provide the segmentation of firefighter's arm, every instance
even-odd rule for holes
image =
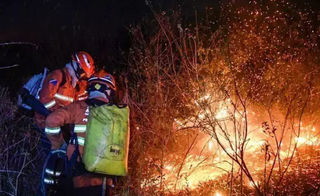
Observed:
[[[73,124],[75,108],[74,109],[73,104],[72,104],[65,107],[59,109],[55,111],[48,116],[46,120],[46,126],[45,131],[48,137],[52,144],[51,149],[59,149],[63,143],[64,141],[61,131],[61,127],[67,124]]]
[[[56,104],[56,102],[54,96],[58,90],[60,84],[62,80],[62,74],[60,70],[55,70],[46,77],[43,83],[42,89],[39,91],[40,100],[44,105],[47,109],[49,109],[53,108]]]
[[[76,91],[75,100],[78,100],[79,101],[87,99],[88,95],[87,90],[86,92],[87,82],[86,80],[79,80],[77,86],[78,84],[78,89]]]

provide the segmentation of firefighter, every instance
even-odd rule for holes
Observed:
[[[77,92],[76,89],[78,83],[82,84],[84,80],[89,78],[93,74],[95,69],[94,64],[93,58],[86,52],[78,52],[71,55],[72,59],[70,63],[67,63],[65,67],[61,70],[56,70],[51,73],[45,78],[44,82],[43,87],[40,92],[40,101],[44,104],[46,108],[52,111],[56,109],[69,104],[78,99],[77,95],[80,95],[85,92]]]
[[[73,102],[79,100],[86,98],[86,93],[85,88],[82,87],[86,85],[86,80],[94,73],[95,69],[93,58],[86,52],[77,52],[71,55],[71,62],[67,63],[65,67],[62,69],[55,70],[47,75],[43,83],[42,88],[39,93],[39,101],[49,110],[48,114],[55,110],[64,106],[68,105]],[[35,118],[36,122],[41,129],[44,129],[46,116],[36,113]],[[64,140],[62,135],[58,135],[51,138],[51,145],[57,145],[53,143],[59,143]]]
[[[47,75],[43,83],[42,88],[39,93],[39,100],[48,110],[53,111],[61,107],[68,105],[73,102],[77,100],[85,99],[85,93],[83,86],[85,86],[86,81],[85,80],[91,76],[94,72],[95,68],[93,58],[86,52],[81,51],[71,55],[72,59],[71,62],[67,63],[65,67],[62,69],[55,70]],[[44,127],[45,123],[45,119],[41,115],[37,114],[35,119],[40,127]]]
[[[92,76],[88,81],[87,89],[89,96],[87,100],[76,102],[55,111],[48,116],[46,120],[46,133],[50,136],[58,134],[62,131],[60,128],[66,124],[74,124],[74,132],[77,136],[79,156],[82,157],[85,140],[86,126],[88,119],[89,111],[89,107],[97,107],[111,102],[114,96],[116,89],[115,81],[113,76],[104,71],[100,71]],[[101,195],[103,178],[102,175],[85,172],[82,172],[74,174],[73,181],[74,190],[71,193],[78,196],[81,195]],[[72,156],[76,149],[73,141],[68,145],[67,152],[69,163]],[[78,158],[75,165],[77,171],[83,171],[84,167],[82,163],[80,163]],[[61,143],[52,143],[52,149],[60,149]],[[110,180],[108,180],[106,184],[111,186]]]

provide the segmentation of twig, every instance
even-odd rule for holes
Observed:
[[[4,43],[0,43],[0,46],[17,45],[31,45],[37,48],[35,49],[38,49],[38,46],[35,44],[28,42],[8,42]]]
[[[3,173],[1,172],[6,173],[20,173],[20,171],[16,171],[6,170],[0,170],[0,173]],[[22,172],[21,174],[26,175],[26,174]]]
[[[177,183],[180,177],[180,173],[186,160],[189,153],[193,148],[196,142],[197,137],[198,139],[199,134],[197,134],[193,140],[191,144],[187,150],[185,154],[182,162],[178,170],[177,175],[177,179],[175,183],[175,186],[174,186],[176,190]]]
[[[29,154],[25,153],[24,154],[23,164],[17,177],[16,176],[15,189],[15,195],[17,196],[18,194],[19,180],[21,174],[23,169],[29,164],[26,164],[27,159],[27,155]]]
[[[7,69],[16,67],[20,66],[17,64],[12,65],[3,67],[0,67],[0,70],[5,69]]]
[[[1,191],[0,189],[0,193],[3,193],[11,196],[15,196],[14,195],[5,191]]]
[[[24,141],[24,139],[23,139],[19,141],[5,149],[0,155],[1,156],[2,155],[7,151],[13,147]]]

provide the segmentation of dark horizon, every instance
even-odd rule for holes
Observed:
[[[69,58],[70,54],[77,50],[84,50],[92,54],[100,67],[105,66],[108,72],[117,72],[124,66],[119,63],[124,57],[120,55],[123,51],[127,51],[130,46],[130,39],[127,27],[137,24],[151,13],[150,9],[146,4],[146,0],[134,1],[127,0],[121,1],[95,1],[91,2],[82,0],[76,1],[64,1],[60,0],[56,1],[49,0],[39,1],[6,1],[2,0],[0,3],[0,43],[11,42],[31,42],[41,47],[38,49],[29,45],[0,46],[1,55],[0,60],[0,67],[8,66],[14,64],[19,64],[19,67],[1,71],[0,86],[9,86],[13,91],[17,90],[25,78],[42,71],[43,67],[49,67],[50,69],[61,68]],[[220,7],[219,1],[199,0],[181,0],[177,1],[169,0],[154,0],[150,2],[156,10],[178,9],[182,7],[183,11],[183,17],[190,18],[194,17],[194,9],[199,13],[205,12],[205,7],[211,7],[218,14]],[[305,3],[309,3],[314,10],[319,10],[320,6],[320,1],[308,0],[303,2],[296,0],[295,1],[301,8]],[[223,4],[230,1],[222,0]]]

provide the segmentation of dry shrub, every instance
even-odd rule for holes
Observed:
[[[25,116],[20,115],[15,104],[9,94],[6,88],[0,87],[0,117],[1,115],[0,130],[1,133],[0,138],[1,143],[0,146],[0,194],[3,195],[25,196],[38,195],[38,191],[40,179],[40,173],[42,170],[42,166],[44,155],[43,150],[39,144],[39,133],[32,124],[32,119]]]
[[[227,5],[219,27],[212,30],[210,23],[197,24],[193,25],[184,23],[178,12],[157,13],[151,8],[155,18],[129,30],[132,36],[132,47],[130,51],[127,75],[127,87],[132,114],[131,119],[130,174],[121,190],[130,195],[159,195],[164,194],[173,195],[177,193],[182,195],[213,194],[219,189],[226,194],[286,194],[278,187],[291,176],[292,167],[298,167],[296,152],[301,147],[298,141],[300,137],[305,137],[310,126],[318,126],[319,117],[315,115],[315,107],[319,108],[316,98],[319,84],[318,76],[319,50],[317,36],[319,30],[309,14],[300,10],[292,4],[282,1],[269,2],[267,10],[265,6],[253,0],[249,5],[237,8],[232,4]],[[215,145],[227,156],[226,162],[233,166],[226,169],[227,177],[223,177],[225,186],[210,186],[218,183],[214,180],[210,181],[204,186],[192,187],[189,180],[196,167],[200,168],[204,165],[188,165],[189,160],[202,153],[199,142],[206,148],[207,143],[201,140],[203,133],[215,141]],[[222,120],[217,117],[222,108],[227,108],[227,118]],[[251,145],[257,146],[254,150],[248,150]],[[259,139],[263,142],[262,146],[257,145]],[[218,157],[214,153],[209,159]],[[254,115],[255,122],[249,120]],[[303,34],[297,33],[303,28]],[[212,167],[218,167],[213,161]],[[317,159],[314,155],[311,159]],[[254,170],[258,167],[259,171]],[[184,182],[185,186],[180,185]]]

